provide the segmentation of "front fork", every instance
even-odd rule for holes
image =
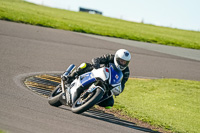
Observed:
[[[62,99],[66,99],[65,100],[67,106],[71,106],[71,98],[70,87],[68,84],[67,87],[62,79],[61,80],[62,95]]]
[[[69,84],[66,88],[65,83],[62,78],[63,76],[66,77],[72,73],[70,72],[73,72],[76,67],[74,64],[71,64],[67,69],[61,76],[61,82],[62,94],[62,98],[66,100],[66,105],[69,105],[71,102],[70,103],[71,99],[70,89]]]
[[[61,83],[62,93],[66,92],[65,91],[65,85],[63,80],[62,79],[61,77]]]

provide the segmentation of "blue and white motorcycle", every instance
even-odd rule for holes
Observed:
[[[65,105],[70,106],[72,110],[72,112],[77,113],[81,113],[89,109],[95,105],[109,98],[114,95],[118,95],[121,91],[121,81],[123,77],[123,75],[121,71],[116,68],[114,64],[110,63],[108,67],[103,67],[98,69],[94,69],[90,72],[85,73],[79,76],[70,84],[65,84],[61,77],[61,84],[56,87],[51,93],[49,96],[48,101],[50,105],[58,107],[58,106]],[[71,64],[68,68],[61,76],[68,76],[75,69],[75,65]]]

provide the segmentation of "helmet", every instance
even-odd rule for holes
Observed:
[[[120,49],[115,53],[114,62],[115,66],[120,70],[122,71],[125,70],[129,63],[131,59],[131,54],[129,53],[130,52],[124,49]]]

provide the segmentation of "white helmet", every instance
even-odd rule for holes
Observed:
[[[120,49],[115,53],[114,62],[115,66],[120,70],[122,71],[125,70],[129,63],[131,59],[131,54],[129,53],[130,52],[124,49]]]

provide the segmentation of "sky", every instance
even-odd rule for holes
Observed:
[[[25,0],[27,1],[38,4],[52,7],[74,11],[79,11],[79,7],[82,7],[97,10],[103,12],[103,16],[104,16],[121,19],[136,22],[142,22],[146,24],[151,24],[155,25],[181,29],[188,30],[200,31],[200,0]]]

